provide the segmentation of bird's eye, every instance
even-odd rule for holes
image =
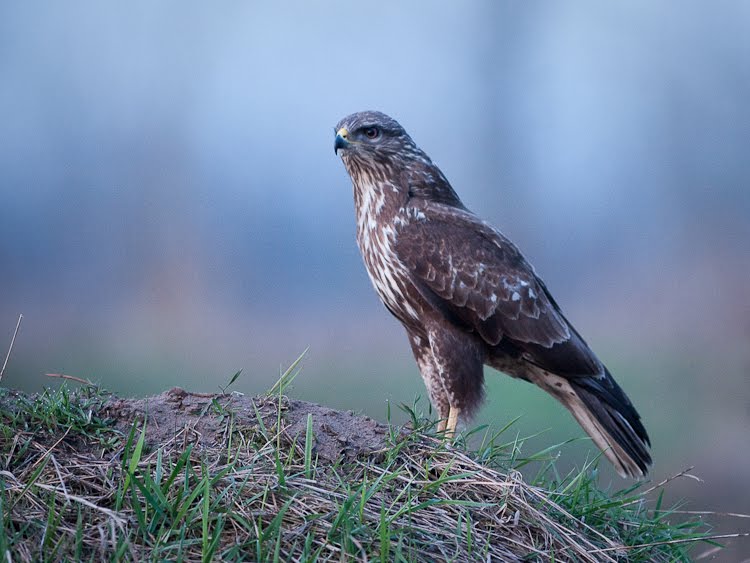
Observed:
[[[378,138],[380,134],[380,130],[376,127],[368,127],[364,129],[364,133],[366,137],[370,139],[374,139]]]

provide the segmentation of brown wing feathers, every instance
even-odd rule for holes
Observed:
[[[416,228],[412,225],[399,233],[396,249],[399,257],[415,276],[415,284],[426,299],[443,312],[447,319],[477,333],[490,348],[497,347],[505,357],[511,349],[517,353],[519,363],[529,365],[512,374],[534,382],[551,392],[570,410],[623,475],[644,475],[651,460],[647,447],[650,442],[639,415],[617,383],[564,316],[542,282],[514,245],[466,211],[429,203],[420,206],[427,219]],[[570,390],[567,394],[548,389],[539,373],[551,373],[567,380]]]
[[[441,306],[478,332],[488,344],[495,345],[504,337],[549,347],[570,338],[568,324],[551,303],[543,286],[515,246],[466,211],[433,204],[426,204],[421,209],[427,220],[416,225],[412,224],[398,233],[396,251],[401,261],[410,268],[423,292],[428,291],[442,300]],[[431,295],[425,296],[432,301]]]

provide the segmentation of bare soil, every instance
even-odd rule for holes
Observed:
[[[162,446],[176,440],[183,440],[202,449],[213,449],[223,441],[227,426],[216,414],[216,405],[229,412],[234,412],[236,426],[252,429],[259,426],[259,416],[267,428],[276,427],[278,397],[261,396],[251,397],[240,394],[207,394],[191,393],[177,387],[157,395],[141,399],[113,398],[106,404],[102,416],[113,419],[116,428],[124,433],[129,432],[135,420],[146,420],[146,443]],[[356,415],[351,411],[339,411],[311,403],[281,397],[281,411],[287,438],[304,440],[308,415],[312,415],[313,433],[313,453],[321,460],[332,462],[345,458],[355,458],[374,454],[385,449],[388,427],[369,417]]]

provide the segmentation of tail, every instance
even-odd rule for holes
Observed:
[[[605,373],[600,376],[577,377],[568,379],[547,372],[534,381],[562,402],[592,439],[622,477],[640,477],[645,476],[652,461],[649,451],[650,440],[637,412],[624,392],[605,368]]]

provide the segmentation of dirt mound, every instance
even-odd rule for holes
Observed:
[[[268,560],[547,561],[616,561],[628,554],[636,560],[661,561],[684,559],[679,543],[696,539],[691,528],[672,529],[659,515],[652,519],[632,491],[617,499],[597,490],[585,473],[553,490],[527,484],[518,471],[498,469],[507,458],[503,446],[489,446],[475,453],[429,434],[430,425],[401,431],[367,418],[276,395],[248,397],[237,394],[203,395],[175,388],[154,397],[124,400],[88,385],[73,392],[63,387],[31,397],[0,388],[0,549],[9,560],[221,560],[262,561]]]
[[[116,427],[126,434],[136,420],[146,420],[146,439],[149,444],[167,445],[175,440],[194,444],[202,448],[213,448],[225,439],[226,426],[220,414],[224,412],[232,412],[237,425],[246,430],[259,431],[260,420],[267,429],[277,426],[279,398],[266,396],[250,397],[236,393],[220,395],[191,393],[179,388],[173,388],[158,395],[140,399],[111,398],[104,406],[103,415],[114,420]],[[304,440],[309,414],[312,418],[313,453],[321,459],[332,462],[345,458],[354,458],[385,450],[388,427],[368,417],[356,415],[350,411],[343,412],[307,402],[281,397],[281,414],[287,438]]]

